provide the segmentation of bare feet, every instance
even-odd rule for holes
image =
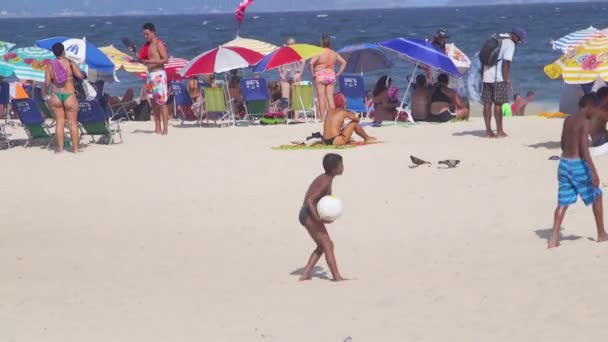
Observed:
[[[335,277],[332,281],[336,282],[349,280],[349,279],[341,277],[342,276],[337,276],[339,277]]]
[[[559,242],[559,236],[552,236],[549,241],[548,244],[548,249],[558,247],[560,245]]]
[[[503,131],[500,132],[497,132],[497,133],[496,137],[499,138],[504,138],[509,136]]]
[[[608,234],[604,233],[599,235],[598,234],[597,242],[599,243],[603,242],[608,241]]]
[[[368,138],[364,140],[364,143],[369,144],[376,143],[378,141],[377,138],[373,137],[369,137],[368,135]]]
[[[306,276],[302,275],[299,279],[298,281],[306,281],[311,280],[311,276],[304,277]]]
[[[495,138],[495,136],[493,132],[491,131],[487,131],[485,135],[485,138]]]

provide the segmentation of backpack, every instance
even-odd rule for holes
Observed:
[[[67,71],[63,65],[59,60],[52,60],[51,63],[51,67],[55,81],[59,84],[64,84],[67,80],[68,76],[68,72]]]
[[[502,37],[497,34],[493,34],[489,39],[485,41],[479,53],[479,59],[483,66],[496,66],[499,60],[499,56],[502,45],[502,41],[505,39],[510,39],[507,37]]]

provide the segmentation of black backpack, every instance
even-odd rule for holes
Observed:
[[[479,59],[483,66],[496,66],[499,60],[499,56],[502,45],[503,39],[510,39],[507,37],[502,37],[497,34],[493,34],[489,39],[485,41],[479,53]]]

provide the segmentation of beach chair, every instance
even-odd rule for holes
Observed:
[[[35,87],[33,91],[32,98],[39,110],[43,115],[44,118],[52,121],[49,125],[51,127],[55,125],[55,118],[51,108],[46,102],[43,97],[41,88]]]
[[[35,140],[45,140],[46,144],[45,148],[49,147],[55,134],[50,132],[51,126],[46,124],[43,116],[40,112],[34,100],[30,99],[13,99],[11,102],[11,106],[13,110],[18,116],[28,136],[28,140],[24,146],[27,147]]]
[[[126,120],[131,120],[131,117],[134,116],[134,91],[131,87],[125,91],[123,96],[120,101],[112,104],[105,98],[103,102],[107,103],[106,107],[110,109],[111,115],[110,120],[114,121],[123,119]]]
[[[0,146],[3,146],[3,144],[7,145],[8,148],[12,147],[11,146],[10,138],[5,129],[6,125],[5,123],[1,122],[0,123]]]
[[[227,125],[234,124],[235,120],[233,115],[226,105],[226,96],[225,92],[223,88],[203,88],[204,102],[204,111],[208,121],[212,114],[214,118],[212,119],[216,125]]]
[[[318,119],[318,115],[315,103],[314,85],[310,82],[304,81],[297,84],[292,85],[291,94],[292,100],[290,101],[291,105],[290,109],[295,113],[297,112],[301,112],[305,114],[305,121],[308,122],[311,120],[315,123]]]
[[[184,84],[180,82],[171,83],[171,87],[174,98],[173,104],[174,106],[174,111],[178,116],[181,120],[181,126],[186,122],[194,122],[198,125],[201,125],[201,117],[200,113],[197,114],[193,109],[193,103],[191,98]]]
[[[365,103],[365,95],[366,95],[364,82],[363,77],[355,75],[341,75],[339,78],[339,82],[340,90],[346,99],[346,109],[351,112],[360,113],[363,117],[369,114],[368,110]]]
[[[121,144],[123,141],[120,125],[120,122],[125,119],[121,119],[114,121],[109,121],[101,106],[97,100],[90,101],[80,101],[79,106],[79,113],[78,118],[81,128],[81,138],[85,135],[91,136],[91,142],[95,143],[94,136],[102,136],[107,138],[107,144],[109,145],[115,143],[116,137],[117,135],[120,139]]]
[[[244,99],[246,113],[245,120],[258,121],[265,115],[272,111],[276,111],[276,108],[271,110],[269,103],[270,101],[270,97],[266,80],[262,78],[250,78],[246,79],[241,79],[240,83],[242,95]]]
[[[2,81],[0,84],[0,116],[4,116],[6,122],[8,121],[9,117],[10,109],[9,111],[10,97],[10,84],[7,82]]]

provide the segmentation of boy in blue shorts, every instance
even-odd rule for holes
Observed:
[[[558,170],[559,189],[558,198],[558,206],[555,210],[553,231],[547,247],[552,248],[559,246],[560,228],[568,206],[575,204],[579,195],[587,206],[592,205],[597,227],[598,236],[597,242],[608,241],[608,236],[605,231],[603,220],[602,192],[599,188],[600,181],[589,151],[590,118],[600,114],[600,101],[595,92],[582,97],[579,103],[579,109],[576,115],[566,118],[564,122],[561,140],[562,154]]]

